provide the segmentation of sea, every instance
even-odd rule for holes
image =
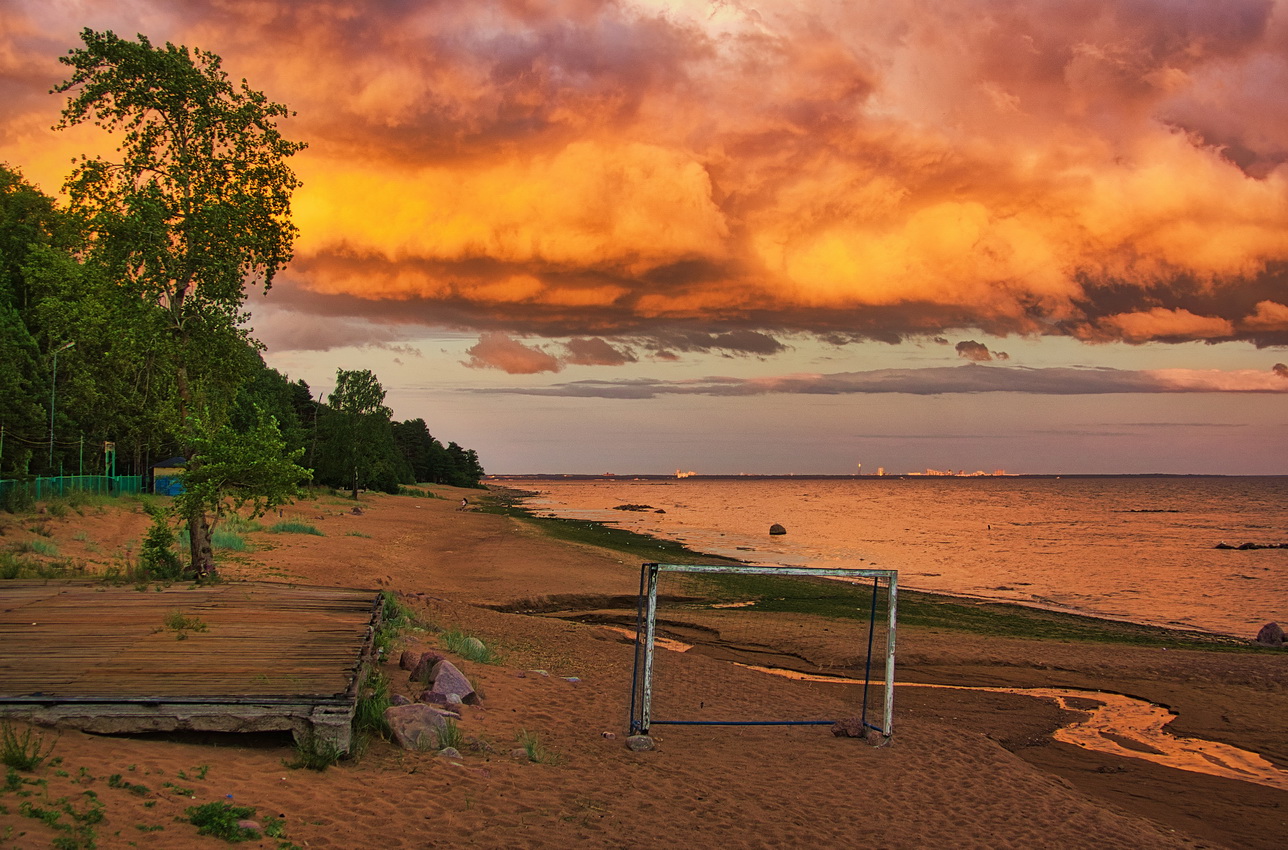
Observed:
[[[985,599],[1006,601],[1109,618],[1252,638],[1266,621],[1288,625],[1288,549],[1218,548],[1288,542],[1288,477],[1022,477],[872,476],[851,478],[509,479],[492,482],[534,493],[523,504],[536,514],[592,520],[683,543],[693,550],[759,564],[822,567],[872,567],[898,570],[900,587]],[[782,525],[786,534],[770,535],[772,524]]]

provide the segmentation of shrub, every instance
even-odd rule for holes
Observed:
[[[29,727],[20,735],[9,721],[3,719],[0,723],[0,762],[11,768],[27,771],[35,770],[52,752],[55,742],[51,742],[46,746],[44,737]]]
[[[182,563],[174,548],[174,535],[169,525],[165,510],[150,505],[144,505],[152,519],[152,523],[145,535],[140,547],[139,558],[140,565],[146,577],[164,580],[174,580],[181,577],[183,570]]]

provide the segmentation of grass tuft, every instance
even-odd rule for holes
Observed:
[[[270,533],[283,533],[306,534],[321,536],[325,536],[324,533],[312,525],[304,522],[293,520],[287,520],[276,523],[266,530]]]
[[[45,743],[44,736],[37,733],[31,727],[27,727],[20,735],[8,720],[1,720],[0,725],[0,762],[11,768],[26,771],[35,770],[51,753],[57,741]]]
[[[293,761],[283,762],[291,769],[305,769],[322,772],[340,760],[341,754],[337,746],[331,742],[322,738],[311,731],[298,742],[295,749],[296,756]]]
[[[498,654],[476,637],[458,629],[450,629],[440,634],[440,641],[447,650],[467,660],[478,663],[491,664],[499,663],[501,659]]]

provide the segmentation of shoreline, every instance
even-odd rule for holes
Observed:
[[[99,848],[218,846],[174,820],[192,803],[227,798],[288,815],[289,840],[314,848],[352,848],[355,828],[380,846],[414,848],[443,843],[463,832],[483,847],[669,847],[680,836],[715,836],[731,846],[844,846],[858,841],[887,847],[1114,846],[1173,848],[1278,846],[1288,791],[1182,771],[1122,755],[1093,753],[1052,739],[1080,711],[1027,695],[939,688],[903,688],[897,697],[894,744],[879,749],[817,729],[658,729],[656,751],[632,754],[623,744],[632,659],[632,644],[600,625],[508,612],[522,601],[635,599],[640,563],[677,549],[605,528],[520,518],[501,505],[457,512],[462,495],[474,503],[480,491],[435,487],[426,496],[367,494],[359,503],[321,491],[285,511],[286,518],[313,525],[320,535],[247,532],[247,551],[219,555],[226,579],[391,589],[426,626],[403,636],[399,648],[443,650],[442,630],[467,631],[501,654],[496,666],[457,660],[484,696],[481,706],[466,709],[459,726],[479,747],[452,757],[404,751],[378,740],[361,756],[320,773],[284,769],[291,752],[286,744],[106,738],[65,731],[56,744],[65,777],[44,769],[53,798],[96,789],[107,809]],[[1168,734],[1231,744],[1288,767],[1288,652],[1222,652],[972,631],[901,621],[896,681],[976,687],[1059,688],[1132,695],[1176,712]],[[833,712],[845,686],[787,682],[707,655],[684,653],[670,680],[693,699]],[[104,567],[148,526],[139,506],[97,514],[4,519],[7,545],[42,538],[70,557],[98,558]],[[17,846],[43,847],[39,823],[21,815],[10,792],[0,824],[28,832]],[[536,735],[551,757],[540,764],[507,754],[520,732]],[[419,692],[396,665],[397,650],[382,668],[396,692],[414,699]],[[104,784],[115,773],[152,790],[141,797]],[[802,817],[797,805],[803,786],[826,818]],[[1021,611],[1001,618],[1032,629],[1033,619]],[[726,620],[730,641],[752,625]],[[948,600],[950,614],[983,607]],[[854,805],[855,796],[882,800],[880,807]],[[191,789],[197,800],[176,794],[165,782]],[[797,615],[769,614],[790,623]]]
[[[978,607],[1028,616],[1037,612],[1062,618],[1085,627],[1073,631],[1085,631],[1090,640],[1099,631],[1104,635],[1102,642],[1115,642],[1115,637],[1131,635],[1139,639],[1154,638],[1158,646],[1221,650],[1266,651],[1252,640],[1225,633],[1200,629],[1185,629],[1158,623],[1087,613],[1071,609],[1066,606],[1030,604],[993,598],[919,589],[900,582],[900,600],[923,598],[932,603],[969,607]],[[677,540],[623,528],[609,522],[553,516],[541,517],[521,502],[536,492],[488,484],[488,490],[499,495],[504,510],[564,539],[572,539],[635,555],[646,555],[651,552],[680,559],[677,563],[752,563],[745,560],[693,550]],[[664,557],[643,557],[643,561],[668,562]]]

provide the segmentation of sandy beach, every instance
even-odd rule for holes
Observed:
[[[1055,742],[1052,734],[1081,714],[1029,696],[948,688],[898,688],[893,743],[885,748],[833,736],[826,727],[655,727],[656,751],[636,753],[625,748],[632,646],[624,636],[602,626],[516,612],[536,600],[634,596],[640,562],[620,553],[551,539],[523,521],[502,515],[456,510],[464,491],[434,487],[437,498],[365,495],[358,515],[344,499],[325,497],[291,506],[284,515],[316,525],[323,535],[248,534],[255,549],[223,558],[224,577],[392,590],[430,627],[404,636],[405,648],[438,649],[437,629],[470,631],[501,655],[497,665],[460,662],[484,699],[463,711],[461,757],[404,751],[383,740],[322,773],[286,768],[294,752],[285,737],[123,738],[46,731],[57,757],[0,794],[0,848],[48,848],[59,833],[29,813],[41,801],[98,799],[104,817],[95,827],[97,847],[216,847],[225,844],[176,819],[193,804],[227,800],[284,819],[286,839],[266,838],[242,846],[336,848],[462,846],[493,847],[650,847],[723,845],[729,847],[1273,847],[1288,830],[1288,791],[1262,784],[1221,778]],[[980,637],[961,632],[906,628],[899,632],[898,678],[903,682],[1015,688],[1080,688],[1132,695],[1173,709],[1172,734],[1221,742],[1255,752],[1288,772],[1288,653],[1217,653]],[[694,651],[670,659],[693,694],[733,694],[746,701],[825,708],[836,690],[751,671]],[[43,518],[61,555],[103,564],[143,535],[144,513],[88,513]],[[397,692],[415,695],[395,655],[385,666]],[[525,732],[544,752],[539,762],[513,752]],[[25,540],[29,526],[13,516],[5,521],[5,541]]]

